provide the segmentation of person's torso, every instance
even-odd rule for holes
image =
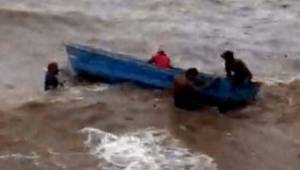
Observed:
[[[231,64],[230,65],[230,66],[232,70],[233,71],[235,76],[242,77],[250,77],[248,78],[252,77],[252,74],[251,73],[243,61],[239,59],[237,59]]]
[[[185,100],[191,96],[192,94],[193,93],[194,93],[192,85],[190,81],[185,78],[185,76],[180,76],[176,78],[174,85],[174,94],[173,94],[175,99],[181,100]]]
[[[170,60],[168,56],[164,55],[158,55],[154,56],[154,63],[157,67],[162,68],[169,68],[170,66]]]
[[[46,74],[45,83],[48,85],[57,86],[58,84],[58,80],[56,76],[57,75],[55,75],[51,73],[47,72]]]

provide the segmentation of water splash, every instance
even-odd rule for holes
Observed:
[[[32,154],[27,155],[19,153],[11,153],[3,155],[0,155],[0,159],[12,159],[10,158],[19,159],[30,159],[34,160],[40,158],[39,154],[38,156],[34,151]]]
[[[11,159],[22,160],[26,160],[28,161],[32,160],[34,164],[34,165],[38,166],[40,165],[39,158],[40,160],[40,156],[35,152],[33,152],[30,154],[14,153],[9,153],[2,155],[0,155],[0,160],[7,160]]]
[[[98,158],[101,162],[100,167],[105,170],[217,170],[217,166],[212,158],[204,154],[189,152],[191,151],[178,145],[179,141],[171,137],[167,130],[161,130],[153,128],[149,128],[119,135],[117,135],[93,128],[85,128],[80,131],[88,136],[84,144],[89,148],[90,154]]]

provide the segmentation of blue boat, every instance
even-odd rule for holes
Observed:
[[[69,61],[73,70],[77,75],[96,78],[104,82],[110,83],[115,84],[113,83],[131,82],[140,86],[149,88],[160,89],[166,89],[171,88],[174,80],[177,75],[183,73],[184,70],[179,68],[165,69],[160,69],[142,60],[136,59],[136,57],[116,53],[75,44],[65,46]],[[233,86],[229,79],[222,77],[218,77],[209,74],[201,73],[197,79],[197,84],[201,85],[210,82],[210,85],[201,91],[201,96],[212,105],[231,105],[247,103],[254,100],[260,88],[260,83],[253,82],[242,85],[238,87]]]

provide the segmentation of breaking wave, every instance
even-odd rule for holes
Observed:
[[[149,128],[119,135],[114,134],[93,128],[85,128],[80,131],[89,136],[85,142],[85,145],[89,148],[90,154],[96,157],[100,160],[100,167],[105,170],[217,170],[217,166],[214,162],[214,159],[204,154],[191,152],[190,150],[180,146],[177,140],[173,139],[171,135],[165,130],[161,130],[153,128]]]

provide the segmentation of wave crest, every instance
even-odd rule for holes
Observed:
[[[101,168],[105,170],[178,170],[217,170],[217,166],[212,158],[204,154],[198,153],[194,153],[187,149],[180,146],[177,140],[173,139],[167,130],[161,130],[153,128],[149,128],[120,135],[117,135],[93,128],[85,128],[80,131],[88,136],[88,137],[84,144],[89,148],[91,154],[96,157],[101,161]]]

